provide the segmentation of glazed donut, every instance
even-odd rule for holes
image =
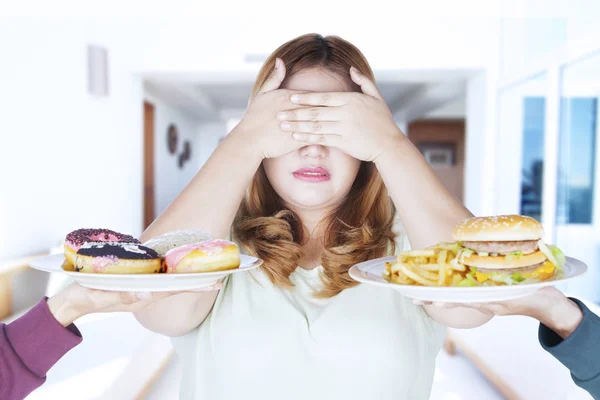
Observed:
[[[168,251],[165,256],[166,273],[185,273],[204,272],[234,269],[239,267],[240,263],[240,254],[236,244],[226,240],[217,239],[184,245]]]
[[[78,229],[67,234],[64,245],[64,254],[68,262],[74,265],[75,261],[75,255],[82,245],[89,242],[118,242],[139,244],[141,242],[132,236],[123,234],[107,229]]]
[[[76,253],[74,265],[75,271],[89,273],[118,274],[148,274],[160,272],[162,267],[162,261],[159,255],[152,249],[138,244],[118,242],[89,242],[82,245]]]
[[[181,230],[177,231],[169,232],[149,240],[142,245],[154,249],[162,258],[170,250],[174,248],[189,244],[196,243],[212,239],[210,233],[198,230]]]

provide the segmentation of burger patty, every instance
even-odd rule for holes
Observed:
[[[478,252],[483,252],[503,254],[520,251],[526,254],[534,252],[539,248],[536,240],[531,240],[529,241],[476,241],[470,241],[462,242],[462,246]]]
[[[482,273],[487,274],[495,272],[502,273],[508,272],[512,273],[516,272],[521,273],[530,273],[541,267],[544,263],[540,263],[531,266],[518,268],[496,269],[491,269],[477,268],[477,271]]]

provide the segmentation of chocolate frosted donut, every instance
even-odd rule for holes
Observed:
[[[117,242],[89,242],[80,247],[77,254],[80,255],[96,257],[109,256],[114,256],[122,259],[141,260],[159,258],[158,252],[148,247],[142,245]]]
[[[162,267],[162,261],[157,252],[150,248],[139,244],[116,242],[88,242],[80,247],[75,256],[74,261],[74,269],[78,272],[94,273],[117,274],[138,274],[157,273],[161,271]]]
[[[135,243],[140,243],[140,241],[132,236],[105,229],[79,229],[68,233],[65,240],[70,244],[72,248],[76,250],[84,244],[88,242],[112,242]]]

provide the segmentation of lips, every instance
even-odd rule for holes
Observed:
[[[297,170],[293,172],[293,176],[297,179],[304,181],[311,182],[321,182],[330,180],[330,175],[328,170],[320,166],[314,167],[304,167]]]

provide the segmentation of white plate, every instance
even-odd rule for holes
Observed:
[[[391,288],[400,292],[407,297],[423,301],[466,303],[477,302],[493,302],[516,298],[528,295],[543,287],[559,284],[584,274],[587,270],[586,264],[579,260],[567,256],[566,264],[563,269],[565,274],[563,279],[530,284],[506,286],[451,287],[436,287],[394,284],[383,279],[382,275],[385,269],[384,262],[396,262],[396,257],[392,256],[364,262],[353,266],[349,271],[349,275],[354,279],[362,283]]]
[[[188,290],[210,286],[228,275],[251,270],[260,266],[264,262],[257,258],[241,254],[241,263],[239,268],[221,271],[197,273],[123,274],[82,273],[62,270],[62,265],[65,259],[63,254],[56,254],[35,259],[30,265],[33,268],[48,272],[57,272],[65,274],[81,285],[89,288],[116,291],[148,291],[152,292]]]

